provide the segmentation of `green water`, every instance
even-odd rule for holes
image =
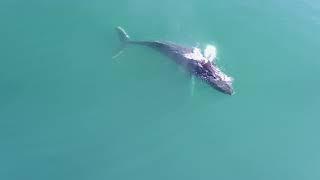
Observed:
[[[320,3],[316,0],[253,1],[191,0],[164,0],[160,1],[140,0],[97,0],[87,1],[71,0],[67,1],[59,0],[1,0],[0,8],[0,180],[154,180],[215,180],[316,180],[320,178],[320,121],[319,73],[320,69],[319,53],[320,41]],[[167,58],[156,52],[142,47],[130,47],[116,59],[111,59],[120,43],[113,28],[119,25],[123,26],[134,39],[168,40],[190,46],[212,44],[217,46],[219,59],[218,63],[226,73],[234,77],[235,96],[225,95],[197,81],[191,94],[190,77]]]

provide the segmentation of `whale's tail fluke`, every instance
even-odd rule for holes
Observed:
[[[124,29],[119,26],[116,28],[116,30],[119,36],[120,41],[123,43],[128,43],[130,41],[130,37],[129,36],[125,31]]]
[[[123,53],[123,50],[130,41],[130,37],[129,36],[122,27],[118,26],[117,28],[116,26],[116,30],[118,34],[119,38],[121,42],[121,45],[118,50],[118,53],[111,58],[114,59],[116,58]]]

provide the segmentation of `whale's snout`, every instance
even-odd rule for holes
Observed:
[[[216,90],[217,89],[222,92],[229,95],[233,95],[234,94],[234,90],[231,84],[227,83],[220,83],[220,84],[216,86]]]
[[[224,92],[229,95],[233,95],[234,94],[234,90],[232,86],[229,86],[231,87],[226,88]]]
[[[232,84],[233,80],[234,79],[230,78],[219,79],[213,77],[209,78],[209,84],[216,89],[221,92],[229,95],[233,95],[234,94],[234,90]]]

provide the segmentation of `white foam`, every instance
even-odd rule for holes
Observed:
[[[217,50],[215,46],[208,44],[205,49],[204,53],[204,57],[210,61],[211,62],[215,60],[217,56]]]
[[[202,54],[200,49],[198,48],[194,48],[192,53],[184,54],[185,57],[189,59],[192,59],[198,61],[205,61],[206,59]]]

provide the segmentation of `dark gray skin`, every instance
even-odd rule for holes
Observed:
[[[232,85],[232,81],[230,78],[226,78],[227,76],[217,67],[215,63],[210,62],[210,66],[205,66],[198,61],[198,60],[187,58],[185,55],[193,52],[194,48],[190,48],[181,46],[170,42],[150,41],[130,41],[129,37],[121,27],[118,27],[117,30],[119,34],[120,40],[126,44],[133,44],[146,46],[156,50],[160,52],[174,60],[178,64],[185,68],[188,72],[202,80],[217,90],[226,94],[232,95],[234,92]]]

